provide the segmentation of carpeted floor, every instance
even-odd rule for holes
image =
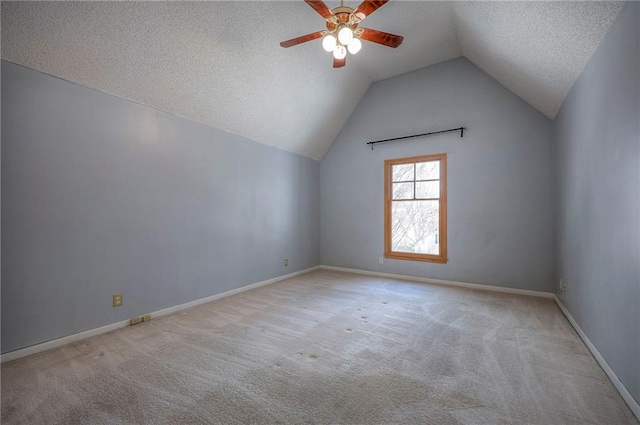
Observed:
[[[299,423],[388,424],[638,424],[629,409],[552,300],[415,283],[328,271],[317,271],[288,280],[17,361],[2,365],[1,424],[254,424]]]

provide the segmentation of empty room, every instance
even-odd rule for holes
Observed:
[[[575,424],[640,425],[640,2],[346,1],[297,0],[293,1],[1,1],[1,176],[0,423],[5,424],[445,424]]]

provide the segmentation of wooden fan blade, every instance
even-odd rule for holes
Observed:
[[[285,48],[291,47],[299,44],[320,38],[324,35],[325,31],[317,31],[319,32],[312,33],[305,35],[289,40],[281,42],[280,45]]]
[[[375,30],[366,28],[360,28],[362,31],[358,33],[361,39],[380,44],[390,47],[395,48],[402,44],[404,38],[405,37]]]
[[[322,0],[306,0],[304,1],[308,4],[318,13],[325,19],[329,19],[335,16],[333,13],[326,5]]]
[[[333,61],[333,68],[337,68],[344,67],[346,64],[346,55],[345,58],[341,59],[338,59],[334,58]]]
[[[361,20],[365,19],[366,17],[370,15],[374,12],[390,0],[365,0],[354,10],[354,14]]]

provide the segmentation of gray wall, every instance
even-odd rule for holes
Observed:
[[[2,69],[2,353],[233,289],[319,264],[319,162],[308,159],[196,123],[3,61]],[[120,291],[124,293],[124,307],[112,308],[111,295]],[[283,258],[289,258],[289,267],[283,267]]]
[[[552,291],[554,268],[551,121],[542,115],[464,58],[459,58],[373,84],[321,163],[321,251],[323,264],[353,268],[542,291]],[[383,266],[378,264],[378,257],[383,254],[383,163],[385,159],[436,153],[448,153],[448,264],[441,264],[385,259]],[[462,126],[468,126],[464,138],[451,134],[378,145],[373,151],[366,145],[367,141]]]
[[[562,301],[595,346],[636,399],[640,400],[640,107],[640,59],[639,52],[640,4],[634,2],[626,5],[570,92],[553,124],[558,193],[558,273],[568,288],[567,294],[559,294]]]

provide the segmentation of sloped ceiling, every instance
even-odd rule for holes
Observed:
[[[363,22],[363,26],[403,35],[406,42],[396,50],[366,42],[358,55],[348,57],[346,68],[332,69],[331,55],[323,51],[318,40],[283,50],[278,42],[325,28],[321,17],[301,1],[169,2],[2,2],[2,58],[43,72],[222,129],[269,145],[321,160],[372,82],[463,55],[550,118],[554,117],[566,95],[622,7],[622,2],[414,2],[391,1]],[[340,3],[327,1],[330,8]],[[345,2],[352,8],[359,2]]]

